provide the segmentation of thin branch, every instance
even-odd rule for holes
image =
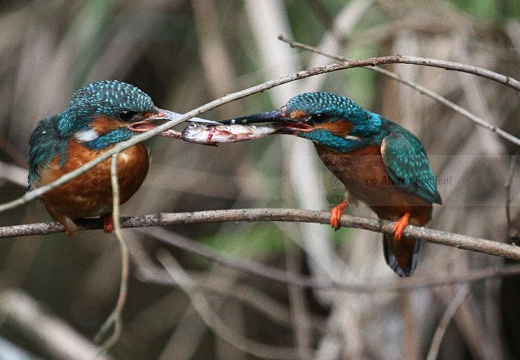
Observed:
[[[464,301],[469,293],[471,289],[469,285],[464,285],[459,291],[456,296],[451,302],[443,315],[439,324],[434,334],[427,357],[427,360],[433,360],[437,359],[438,353],[445,333],[450,323],[456,312],[460,306]]]
[[[516,90],[520,91],[520,81],[508,76],[486,69],[470,65],[450,61],[419,57],[402,55],[392,55],[359,60],[348,60],[340,56],[330,56],[341,61],[353,62],[352,67],[358,67],[357,63],[363,63],[362,67],[374,66],[397,63],[441,68],[445,70],[457,71],[479,76],[503,84]],[[292,47],[298,47],[313,51],[311,46],[295,42],[279,34],[279,39],[290,44]],[[329,55],[321,52],[316,49],[316,52],[329,57]]]
[[[261,358],[276,359],[292,359],[296,358],[296,354],[292,348],[281,347],[262,344],[251,340],[230,328],[223,320],[219,318],[211,308],[210,304],[197,284],[172,256],[167,251],[163,250],[158,253],[157,258],[177,285],[187,294],[190,299],[192,304],[208,327],[211,328],[217,337],[235,347],[245,352]]]
[[[192,270],[192,277],[204,291],[220,294],[225,298],[230,296],[240,301],[270,318],[274,322],[284,326],[288,326],[292,325],[291,318],[288,306],[276,299],[271,297],[255,286],[236,281],[242,274],[236,276],[230,275],[229,271],[216,272],[203,270],[195,273]],[[135,271],[134,272],[135,278],[140,281],[169,286],[177,286],[169,274],[167,274],[163,267],[158,266],[152,259],[150,254],[145,249],[142,240],[136,240],[129,243],[130,252]],[[326,333],[326,322],[324,318],[315,314],[310,314],[311,325],[318,333]],[[158,231],[169,237],[177,237],[182,236],[162,228],[153,231],[143,230],[142,233],[148,235],[156,235]]]
[[[109,360],[113,358],[108,355],[98,355],[99,348],[86,339],[68,324],[46,311],[45,307],[38,303],[33,299],[21,291],[15,290],[3,290],[0,294],[0,317],[6,321],[14,331],[24,334],[25,338],[31,345],[41,349],[47,354],[46,358],[59,359],[82,360],[90,360],[94,359],[103,360]]]
[[[495,267],[469,271],[469,273],[453,275],[449,274],[434,276],[415,276],[411,278],[402,279],[396,283],[387,283],[361,284],[354,282],[336,282],[321,278],[312,278],[298,274],[288,272],[247,259],[234,259],[218,254],[213,250],[197,242],[178,236],[173,236],[162,228],[156,229],[140,229],[139,231],[153,236],[158,240],[172,246],[179,248],[238,271],[258,276],[267,279],[296,286],[324,290],[341,290],[354,293],[367,293],[390,292],[428,287],[442,286],[480,281],[488,279],[516,275],[520,274],[520,265],[509,265],[505,267]],[[171,279],[162,272],[158,272],[156,267],[148,267],[146,272],[141,270],[141,280],[162,284],[171,284]]]
[[[506,183],[505,187],[506,193],[506,215],[508,230],[508,235],[511,241],[513,241],[518,238],[518,229],[514,228],[512,223],[511,208],[511,190],[514,177],[516,170],[516,165],[518,157],[518,153],[511,158],[510,171]]]
[[[520,139],[496,126],[436,93],[412,81],[406,80],[399,75],[391,71],[375,66],[368,67],[368,69],[375,71],[411,88],[428,97],[429,97],[459,113],[471,121],[480,126],[495,133],[499,136],[515,144],[520,146]],[[301,43],[293,41],[281,35],[280,34],[279,39],[287,43],[292,47],[301,49],[313,52],[338,61],[355,61],[339,55],[329,54],[311,46]],[[439,67],[445,62],[440,60],[412,57],[404,56],[400,56],[400,61],[395,63],[401,63]],[[497,79],[506,81],[509,77],[494,73],[496,77],[491,80],[494,80],[509,85]],[[424,62],[429,62],[429,65],[418,62],[420,58]],[[466,72],[481,76],[481,73]],[[458,70],[453,67],[446,70]],[[455,63],[448,62],[450,65]]]
[[[359,60],[346,61],[297,72],[274,79],[263,83],[219,98],[188,112],[174,120],[161,125],[151,130],[133,137],[129,140],[118,144],[95,159],[75,170],[62,176],[57,180],[47,185],[26,193],[22,197],[7,203],[0,205],[0,212],[14,208],[37,198],[47,192],[67,182],[92,168],[113,155],[169,129],[182,122],[227,103],[294,81],[318,75],[351,68],[376,66],[386,64],[398,63],[428,66],[442,68],[447,70],[460,71],[480,76],[503,84],[520,91],[520,81],[492,71],[477,67],[454,62],[432,59],[399,55],[393,55]],[[508,140],[520,146],[520,139],[509,134]],[[489,130],[499,133],[499,129],[490,124]]]
[[[94,339],[97,343],[103,339],[113,325],[113,333],[103,342],[100,353],[104,353],[110,349],[117,341],[120,337],[122,325],[122,313],[126,302],[128,286],[129,272],[130,263],[128,245],[121,232],[120,215],[120,194],[117,173],[117,161],[119,153],[112,155],[111,168],[111,181],[113,196],[113,213],[112,215],[114,227],[114,231],[120,247],[121,253],[121,279],[118,297],[115,307],[105,322],[100,328]]]

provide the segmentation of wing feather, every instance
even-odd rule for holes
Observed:
[[[386,169],[392,181],[399,187],[428,201],[441,204],[441,199],[437,189],[435,177],[430,167],[424,148],[420,142],[413,134],[406,132],[392,132],[382,139],[381,152]]]

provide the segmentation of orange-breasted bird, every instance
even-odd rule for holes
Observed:
[[[249,124],[270,123],[282,127],[276,133],[295,135],[313,141],[320,158],[324,163],[344,185],[348,194],[342,202],[331,210],[331,225],[335,228],[339,228],[339,218],[348,204],[348,199],[364,201],[380,218],[396,222],[392,235],[385,234],[383,238],[385,261],[400,277],[411,275],[416,267],[420,241],[408,238],[402,238],[403,231],[408,224],[423,226],[431,219],[433,203],[441,204],[441,198],[437,190],[435,177],[430,167],[424,147],[416,137],[403,127],[361,107],[349,99],[339,95],[323,92],[312,92],[298,95],[290,99],[287,104],[278,110],[240,117],[221,122],[223,124]]]
[[[147,94],[132,85],[114,80],[105,80],[88,85],[75,92],[68,108],[60,114],[46,118],[40,121],[30,137],[29,168],[29,189],[32,190],[46,185],[92,160],[110,149],[119,142],[129,140],[132,136],[154,127],[153,121],[172,119],[172,112],[158,108]],[[50,215],[65,227],[67,235],[72,235],[78,228],[75,221],[79,218],[102,216],[105,232],[111,232],[113,228],[112,216],[113,202],[111,180],[111,159],[107,159],[85,173],[40,196]],[[139,188],[147,175],[149,164],[148,151],[141,142],[126,149],[119,154],[117,162],[117,174],[120,190],[120,204],[126,202]]]

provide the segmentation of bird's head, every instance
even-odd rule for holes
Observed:
[[[378,115],[365,110],[349,99],[335,94],[323,92],[310,92],[298,95],[290,99],[286,105],[277,110],[240,117],[221,122],[223,124],[275,124],[281,127],[278,133],[295,135],[309,139],[317,143],[334,148],[343,148],[352,142],[372,136],[378,132],[381,125],[381,119]]]
[[[62,113],[58,115],[58,132],[61,137],[74,139],[92,148],[103,148],[111,144],[127,140],[137,133],[146,131],[156,127],[154,121],[171,119],[171,112],[155,107],[151,97],[136,87],[126,83],[114,80],[105,80],[85,86],[74,93],[68,108]]]

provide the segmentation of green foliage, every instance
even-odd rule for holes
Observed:
[[[477,17],[490,22],[497,22],[502,21],[520,16],[520,3],[515,0],[510,1],[496,0],[451,0],[457,7],[466,12]]]
[[[279,255],[283,253],[284,249],[284,234],[278,227],[272,224],[264,223],[260,223],[252,226],[246,231],[238,229],[235,231],[226,231],[215,235],[202,238],[201,242],[227,257],[244,258],[255,260],[260,260]]]

